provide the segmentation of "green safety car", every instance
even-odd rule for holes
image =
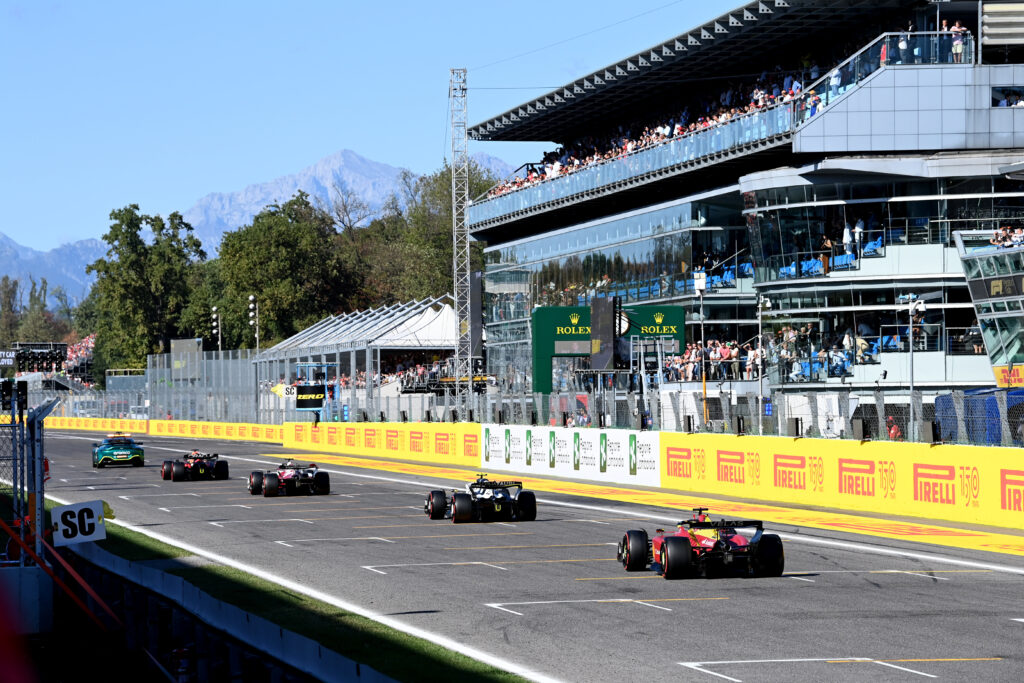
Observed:
[[[97,468],[102,468],[108,465],[127,464],[139,467],[144,466],[144,450],[141,443],[134,440],[131,435],[120,432],[116,432],[107,435],[101,443],[92,443],[92,467]]]

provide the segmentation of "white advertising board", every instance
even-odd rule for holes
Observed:
[[[659,455],[659,436],[657,432],[533,426],[512,426],[487,424],[482,426],[484,444],[482,466],[485,471],[495,470],[539,475],[550,474],[605,483],[615,483],[660,486]]]

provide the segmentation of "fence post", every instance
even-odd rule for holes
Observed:
[[[996,394],[997,405],[999,414],[999,421],[1001,433],[1001,445],[1007,447],[1013,446],[1013,435],[1010,428],[1008,417],[1007,392],[999,390]]]
[[[885,411],[884,396],[882,390],[877,388],[874,392],[874,398],[876,406],[876,412],[877,416],[876,423],[876,440],[886,440],[888,436],[885,425],[886,420]]]

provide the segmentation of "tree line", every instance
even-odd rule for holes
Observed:
[[[51,294],[58,310],[47,309],[47,282],[32,282],[26,307],[17,281],[5,276],[0,280],[0,347],[7,348],[12,341],[76,341],[91,333],[97,333],[93,359],[93,377],[101,382],[107,368],[146,368],[146,355],[169,352],[171,339],[202,338],[207,351],[218,347],[212,332],[211,308],[217,306],[223,349],[255,348],[254,328],[248,324],[250,294],[259,304],[260,347],[266,348],[331,315],[441,295],[452,290],[452,257],[451,170],[447,163],[438,172],[420,178],[403,172],[399,188],[376,214],[348,186],[335,185],[329,203],[317,201],[301,190],[286,202],[267,206],[248,224],[224,234],[216,257],[209,257],[192,228],[177,211],[165,217],[145,214],[136,203],[110,212],[110,227],[102,238],[110,248],[86,269],[97,277],[84,301],[73,307],[60,287]],[[479,196],[497,181],[490,172],[470,162],[470,197]],[[474,270],[482,263],[481,248],[474,244]]]

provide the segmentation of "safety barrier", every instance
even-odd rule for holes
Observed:
[[[212,438],[229,440],[252,441],[281,444],[284,440],[284,428],[280,425],[266,425],[239,423],[213,422],[178,420],[149,420],[149,434],[157,436],[179,436],[193,438]]]
[[[1024,529],[1024,455],[1019,449],[964,446],[929,446],[924,444],[751,437],[661,433],[661,487],[668,489],[695,491],[766,501],[974,523]]]
[[[135,434],[144,434],[148,433],[146,420],[114,418],[90,418],[68,417],[51,417],[45,419],[44,424],[45,428],[93,431],[120,431]]]
[[[310,423],[285,423],[285,437],[283,443],[284,447],[353,455],[389,457],[428,463],[479,467],[481,462],[481,425],[473,423],[322,423],[315,427]]]

